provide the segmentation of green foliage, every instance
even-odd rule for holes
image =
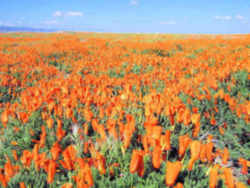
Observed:
[[[203,167],[199,167],[196,163],[191,171],[183,171],[180,175],[180,181],[183,181],[184,183],[184,187],[191,188],[195,187],[196,188],[202,188],[209,187],[208,176],[209,175],[206,175],[208,169]],[[182,178],[185,177],[184,179]]]
[[[8,91],[9,91],[9,87],[7,87],[1,86],[0,89],[0,95],[1,93],[0,99],[0,103],[4,103],[9,102],[12,100],[12,95],[10,95]]]
[[[157,49],[146,49],[141,52],[142,55],[147,54],[154,54],[161,57],[172,57],[174,54],[175,56],[176,50],[166,51],[167,50]]]
[[[56,69],[57,67],[59,71],[64,71],[64,72],[69,74],[70,72],[71,74],[71,66],[65,64],[60,62],[54,61],[49,61],[49,65],[52,65],[56,67]]]
[[[237,96],[239,94],[247,100],[250,100],[250,85],[249,74],[246,70],[242,70],[244,71],[237,72],[232,76],[234,77],[236,81],[235,85],[232,89],[231,94],[231,96]]]
[[[197,57],[195,53],[185,56],[190,59],[195,59]]]

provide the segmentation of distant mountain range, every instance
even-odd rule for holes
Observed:
[[[0,24],[0,33],[3,32],[1,33],[10,32],[55,32],[60,30],[53,29],[37,28],[27,27],[23,27],[7,26],[1,26]]]

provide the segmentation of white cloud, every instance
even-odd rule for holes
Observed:
[[[71,16],[79,16],[79,17],[83,16],[83,13],[79,11],[71,11],[65,12],[59,11],[55,11],[53,14],[54,17]]]
[[[59,23],[55,20],[48,20],[41,22],[46,25],[54,25]]]
[[[246,18],[240,15],[237,15],[234,17],[238,20],[244,20]]]
[[[9,22],[4,22],[0,21],[0,26],[13,27],[17,25]]]
[[[130,0],[130,5],[134,5],[132,6],[138,5],[138,1],[136,0]]]
[[[232,20],[232,17],[230,16],[215,16],[214,18],[217,20],[224,21],[228,21]]]
[[[162,25],[175,25],[176,23],[177,22],[170,20],[172,21],[165,21],[159,23]]]
[[[75,11],[77,12],[71,11],[70,11],[66,13],[66,16],[83,16],[83,14],[84,13],[80,12]]]
[[[63,16],[63,13],[61,11],[57,11],[53,13],[54,18],[55,17],[59,17]]]
[[[17,20],[16,23],[20,25],[24,23],[23,22],[22,20]]]
[[[245,17],[238,14],[238,15],[235,16],[235,17],[239,22],[243,24],[247,24],[249,21],[248,22],[248,18]]]

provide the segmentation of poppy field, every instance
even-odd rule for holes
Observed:
[[[249,187],[250,181],[250,91],[250,35],[196,35],[77,33],[63,32],[65,33],[14,33],[0,34],[0,187],[43,188],[73,188],[98,187],[102,188],[137,187],[155,188],[159,187],[192,188],[240,188]]]

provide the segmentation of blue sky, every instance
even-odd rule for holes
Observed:
[[[11,26],[22,26],[40,28],[52,28],[66,30],[93,31],[102,32],[120,32],[169,33],[250,33],[250,0],[3,0],[0,4],[0,25]]]

